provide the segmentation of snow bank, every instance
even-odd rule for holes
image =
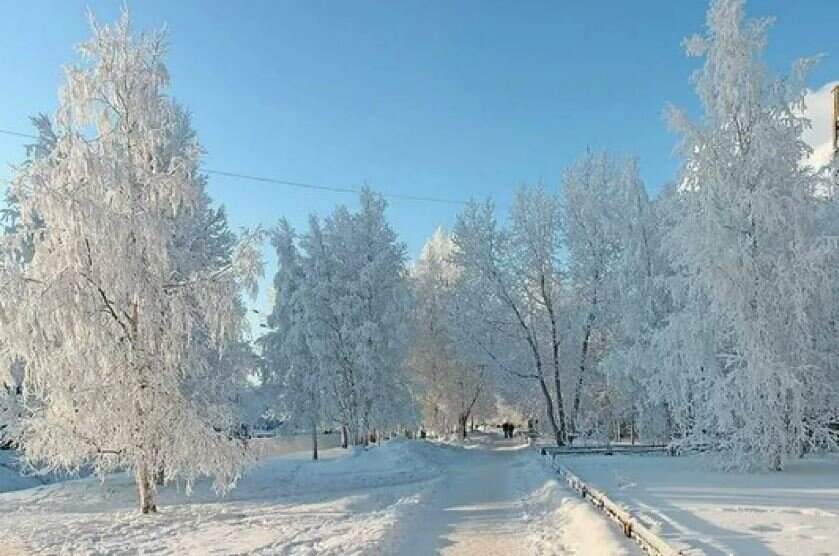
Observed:
[[[701,457],[640,456],[616,455],[612,456],[576,456],[563,458],[561,463],[588,483],[604,491],[610,498],[628,509],[642,522],[674,545],[686,549],[688,554],[726,555],[731,554],[836,554],[839,543],[839,456],[813,457],[791,463],[786,471],[778,473],[736,474],[712,470]]]
[[[524,499],[532,554],[554,554],[588,556],[622,556],[639,553],[638,549],[632,541],[624,537],[618,528],[587,503],[568,490],[554,471],[548,467],[535,455],[535,451],[529,449],[523,474],[527,482],[522,487],[529,493]]]

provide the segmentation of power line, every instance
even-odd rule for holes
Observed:
[[[12,136],[21,137],[23,138],[38,139],[38,137],[34,135],[17,132],[8,130],[0,129],[0,133]]]
[[[241,179],[253,181],[283,185],[301,188],[342,193],[349,193],[358,194],[362,189],[327,186],[250,175],[204,168],[205,173],[210,174]],[[451,204],[464,205],[468,202],[459,200],[432,197],[418,196],[394,193],[380,193],[383,197],[402,200]]]
[[[313,190],[357,194],[361,193],[361,189],[355,188],[327,186],[288,180],[244,174],[235,172],[203,168],[204,173],[220,176],[264,183],[268,183]],[[379,193],[382,197],[406,201],[424,202],[445,204],[466,205],[466,201],[461,200],[395,193]],[[38,136],[4,129],[0,129],[0,134],[38,140]]]

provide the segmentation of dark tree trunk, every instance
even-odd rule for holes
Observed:
[[[467,437],[467,431],[468,415],[460,415],[458,422],[458,431],[461,438],[465,440]]]
[[[349,431],[347,425],[341,425],[341,448],[347,449],[349,444]]]
[[[541,287],[542,295],[551,323],[551,333],[552,361],[554,372],[554,393],[555,397],[558,424],[558,438],[565,440],[568,432],[565,407],[561,385],[560,366],[560,337],[558,327],[557,317],[554,310],[553,301],[553,297],[547,283],[544,275],[541,276]]]
[[[564,436],[558,426],[554,412],[553,401],[550,393],[544,379],[540,377],[538,380],[546,402],[546,409],[547,417],[556,441],[556,446],[564,446]]]

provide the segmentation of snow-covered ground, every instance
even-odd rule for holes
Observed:
[[[322,461],[313,463],[300,454],[266,460],[241,479],[239,486],[222,499],[214,495],[206,483],[199,484],[190,498],[175,486],[159,490],[159,514],[146,517],[138,514],[134,481],[127,475],[112,475],[103,483],[93,477],[0,494],[0,547],[14,554],[105,554],[126,553],[169,554],[371,554],[386,551],[388,538],[405,513],[419,502],[426,483],[439,474],[440,468],[429,456],[435,455],[408,441],[395,441],[382,448],[324,451]]]
[[[693,548],[688,554],[725,555],[758,555],[769,554],[807,556],[839,555],[839,456],[810,457],[791,463],[786,471],[778,473],[736,474],[714,471],[701,457],[682,457],[623,455],[604,456],[564,456],[561,463],[586,482],[604,491],[614,501],[623,505],[673,544]]]
[[[358,554],[431,555],[555,554],[602,555],[637,554],[637,550],[591,508],[564,489],[531,450],[488,434],[465,446],[396,439],[372,449],[326,449],[321,462],[310,462],[303,451],[267,459],[242,478],[238,487],[222,499],[215,496],[203,482],[189,498],[176,487],[163,487],[159,494],[160,513],[149,517],[137,514],[134,482],[128,475],[113,475],[103,482],[91,477],[41,486],[16,484],[22,489],[0,494],[0,545],[2,554],[114,554],[127,553],[195,555],[226,554]]]

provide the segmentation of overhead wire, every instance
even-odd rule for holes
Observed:
[[[360,194],[362,189],[358,188],[329,186],[283,179],[208,168],[202,168],[203,172],[213,175],[256,182],[267,183],[304,189],[340,193]],[[377,191],[382,197],[404,201],[445,204],[466,205],[467,201],[455,199]],[[17,137],[37,140],[38,136],[0,128],[0,134]]]

